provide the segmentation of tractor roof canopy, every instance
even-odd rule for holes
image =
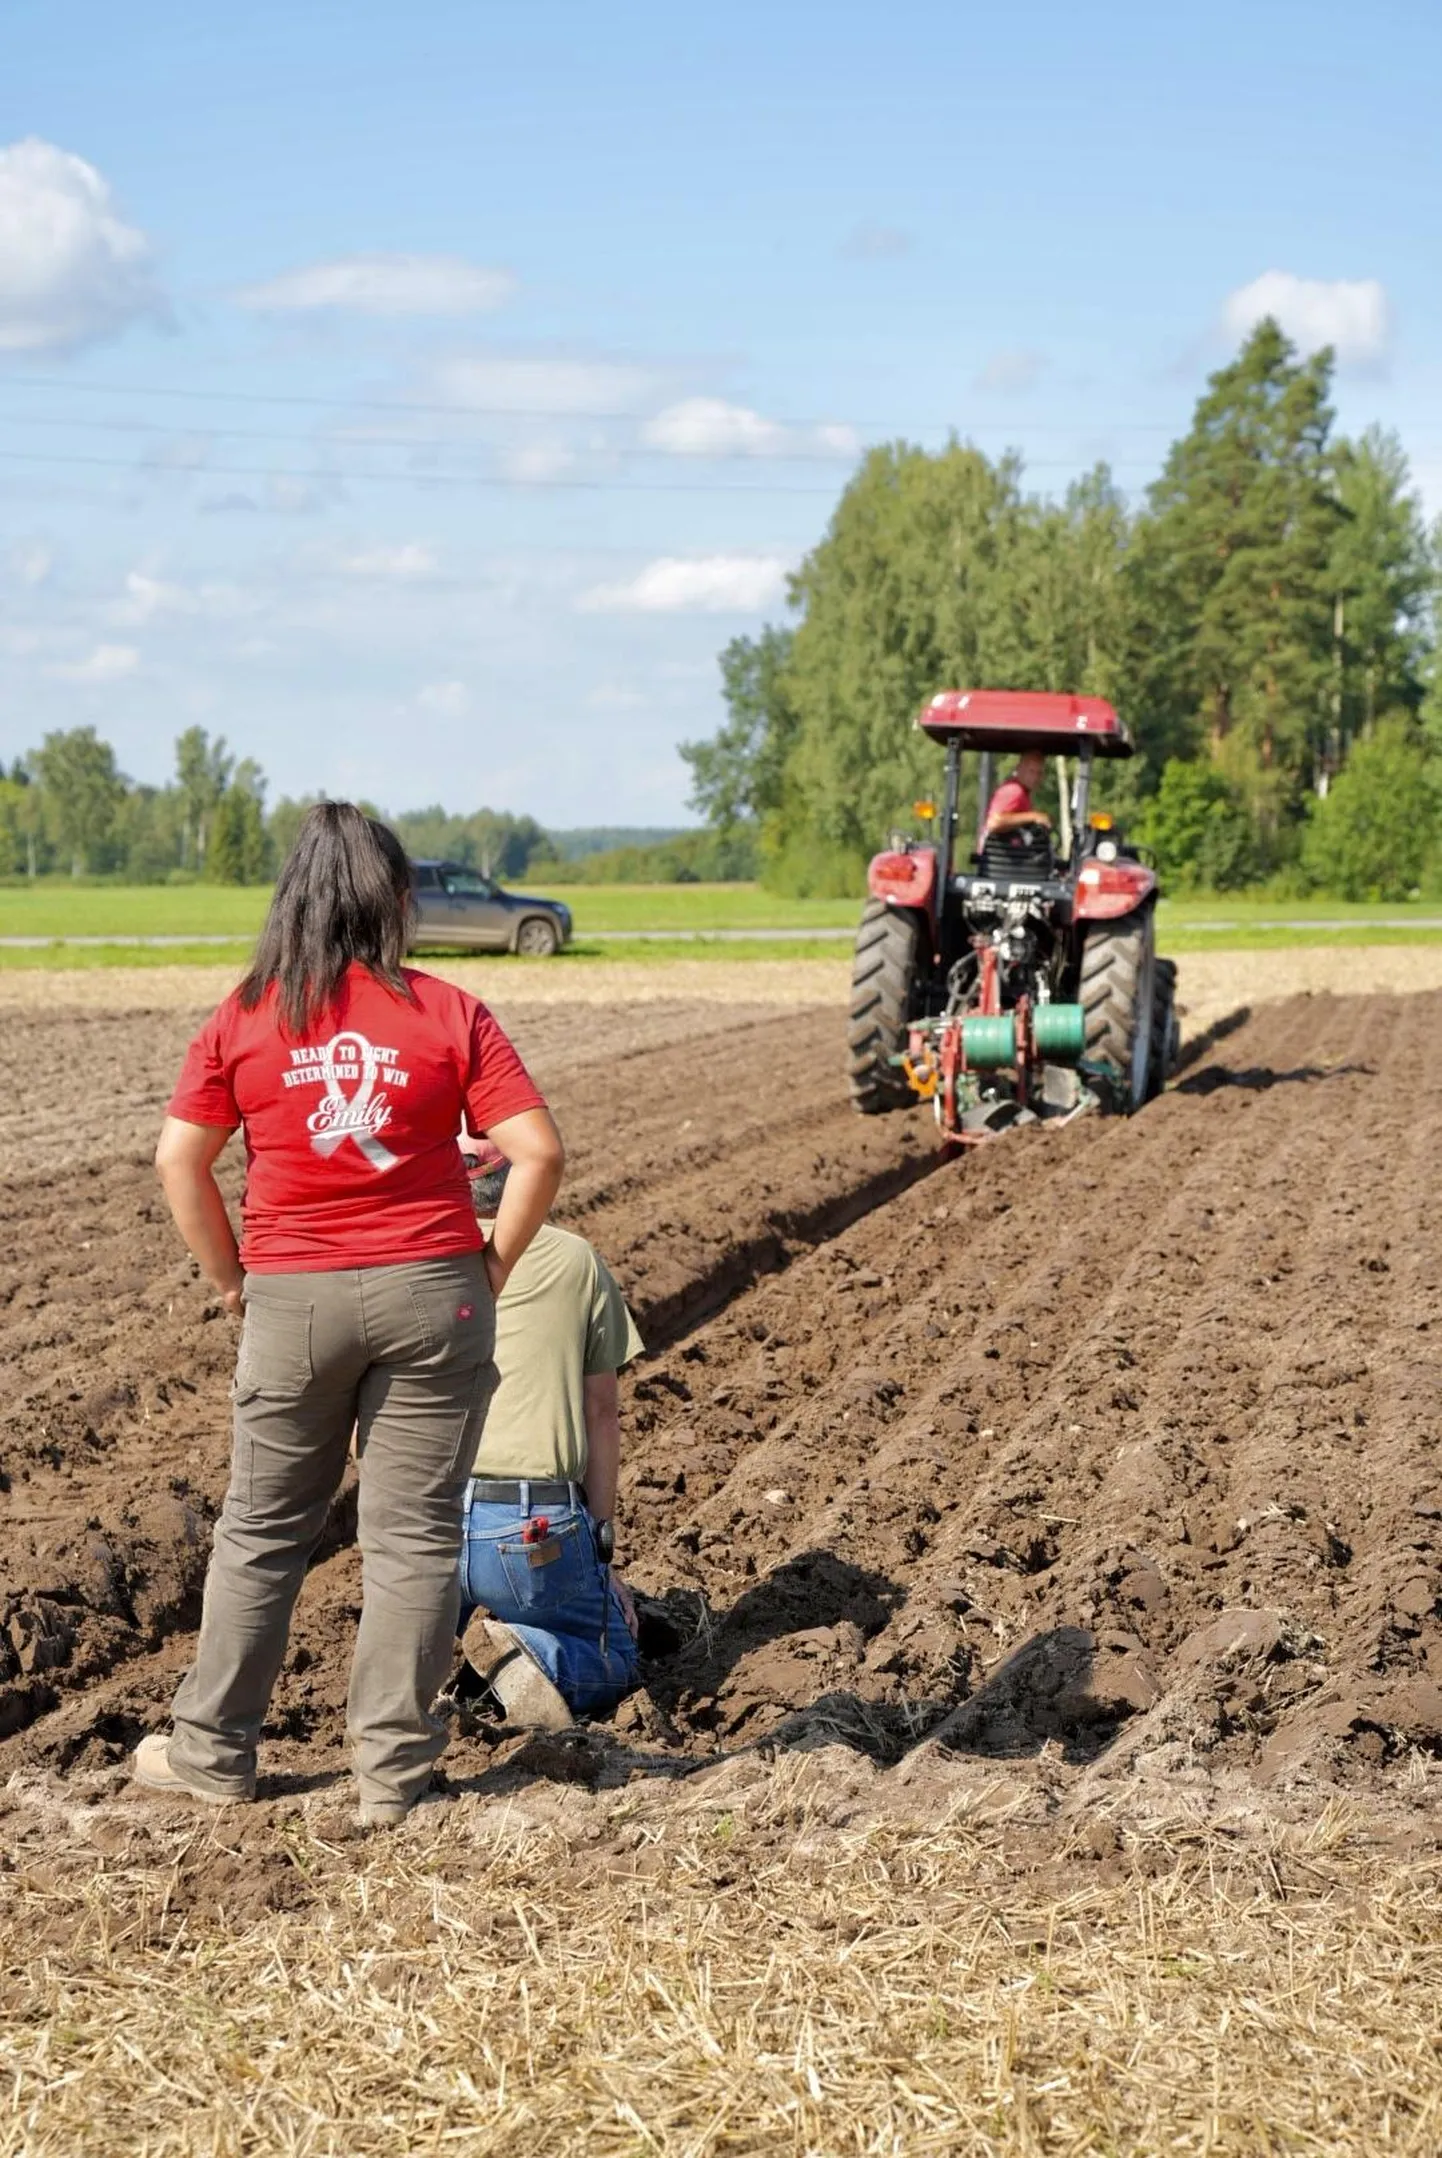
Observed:
[[[946,690],[933,697],[918,715],[917,726],[941,740],[959,740],[963,749],[1016,751],[1038,750],[1048,754],[1075,754],[1081,742],[1089,743],[1097,756],[1128,757],[1134,753],[1131,738],[1112,706],[1102,699],[1055,693],[984,690],[974,691]]]

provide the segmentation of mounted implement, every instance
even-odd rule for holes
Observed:
[[[929,1101],[947,1141],[972,1144],[1022,1121],[1099,1111],[1132,1114],[1162,1088],[1178,1054],[1174,964],[1155,954],[1156,876],[1107,816],[1089,810],[1094,760],[1131,756],[1133,744],[1113,708],[1101,699],[1042,693],[945,691],[924,707],[916,724],[946,747],[944,801],[931,840],[898,839],[869,865],[869,899],[858,930],[850,1011],[849,1072],[853,1104],[866,1115]],[[1056,759],[1061,810],[1057,831],[1017,786],[1003,791],[1024,806],[988,818],[999,755]],[[980,755],[975,847],[958,846],[961,759],[968,750]]]

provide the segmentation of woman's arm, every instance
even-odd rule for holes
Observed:
[[[547,1215],[560,1184],[565,1158],[561,1138],[548,1109],[535,1107],[490,1126],[486,1135],[511,1164],[484,1258],[493,1293],[499,1297],[507,1279]]]
[[[243,1279],[235,1236],[212,1168],[232,1135],[231,1128],[194,1124],[169,1115],[163,1123],[155,1157],[157,1171],[179,1233],[204,1274],[219,1292],[226,1310],[237,1317],[243,1308]]]

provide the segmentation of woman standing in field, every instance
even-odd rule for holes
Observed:
[[[222,1803],[254,1797],[258,1735],[285,1652],[292,1609],[357,1434],[364,1594],[347,1710],[365,1824],[399,1822],[425,1789],[446,1737],[429,1709],[449,1665],[457,1616],[463,1494],[494,1383],[494,1298],[545,1216],[559,1184],[564,1155],[552,1118],[511,1045],[485,1007],[459,989],[404,966],[411,891],[408,860],[393,833],[349,804],[325,802],[308,811],[280,876],[250,972],[192,1043],[160,1136],[156,1165],[181,1236],[233,1315],[245,1314],[234,1382],[234,1443],[229,1490],[215,1533],[196,1659],[175,1697],[173,1735],[142,1740],[133,1773],[147,1788]],[[513,1163],[504,1201],[484,1248],[454,1138],[462,1119]],[[213,1170],[235,1128],[245,1130],[247,1182],[239,1250]]]

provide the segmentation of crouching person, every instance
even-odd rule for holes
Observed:
[[[631,1600],[612,1578],[610,1560],[620,1441],[617,1374],[642,1351],[640,1336],[615,1280],[588,1242],[574,1234],[545,1223],[512,1272],[497,1303],[495,1362],[499,1378],[465,1500],[461,1634],[466,1661],[497,1698],[509,1723],[552,1729],[610,1709],[638,1683]],[[462,1140],[476,1213],[483,1223],[495,1217],[510,1166],[485,1142]]]

